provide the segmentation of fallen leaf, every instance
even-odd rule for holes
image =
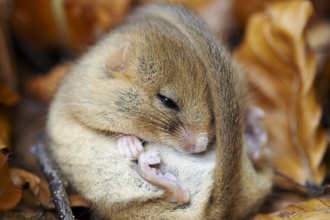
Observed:
[[[60,6],[54,11],[56,15],[54,19],[56,20],[58,29],[60,30],[61,35],[61,39],[66,40],[68,46],[77,51],[83,51],[95,42],[109,30],[118,24],[126,17],[131,5],[131,0],[68,0],[63,3],[64,5]]]
[[[233,1],[234,7],[234,13],[237,20],[241,27],[245,26],[247,24],[246,23],[251,15],[257,12],[262,11],[271,3],[280,0],[252,0],[248,1],[244,0],[235,0]]]
[[[71,207],[83,207],[88,208],[92,206],[84,200],[83,200],[79,194],[69,194],[68,197],[69,195],[69,200]]]
[[[9,167],[8,171],[11,181],[15,187],[22,189],[22,195],[19,209],[22,209],[27,210],[32,209],[30,210],[38,211],[35,209],[40,209],[39,213],[44,209],[54,209],[54,205],[47,181],[39,177],[33,173],[27,171],[19,168],[13,167]]]
[[[250,16],[255,13],[262,11],[269,5],[276,2],[282,1],[284,0],[252,0],[248,1],[242,0],[233,0],[234,7],[234,11],[236,18],[241,26],[242,27],[244,27]],[[320,18],[327,19],[326,17],[330,18],[329,17],[330,13],[330,2],[326,0],[312,0],[310,1],[313,5],[313,7],[316,12],[316,16]]]
[[[319,219],[330,219],[330,195],[327,191],[324,195],[314,198],[304,202],[292,205],[287,206],[286,208],[278,212],[267,215],[265,214],[259,214],[252,219],[254,220],[271,220],[286,219],[291,220],[312,219],[310,220]]]
[[[11,0],[0,0],[0,79],[4,81],[6,86],[6,90],[13,90],[17,88],[17,78],[14,65],[15,64],[12,57],[13,53],[13,49],[11,44],[9,24],[8,23],[8,18],[12,11],[12,7]],[[0,94],[0,103],[2,103],[3,98]],[[4,86],[0,86],[1,89]]]
[[[0,104],[2,104],[6,106],[11,106],[18,102],[19,99],[19,95],[15,92],[0,78]]]
[[[10,109],[0,105],[0,150],[5,148],[10,149],[10,140],[12,131],[12,127],[10,117],[11,117],[10,113]]]
[[[22,194],[21,190],[13,185],[9,177],[8,168],[8,159],[6,155],[4,153],[0,152],[0,211],[8,210],[13,208],[17,205],[21,198],[21,194]]]
[[[122,21],[130,8],[131,0],[70,0],[62,1],[40,0],[23,1],[17,0],[13,0],[15,8],[11,17],[10,23],[14,33],[22,39],[29,42],[30,45],[34,45],[43,50],[48,50],[55,46],[61,46],[61,48],[67,51],[81,52],[85,50],[104,34],[107,31]]]
[[[264,121],[269,137],[268,149],[271,163],[279,172],[301,184],[311,183],[320,184],[326,175],[325,168],[321,164],[327,145],[327,138],[324,129],[320,126],[321,108],[316,99],[314,84],[316,69],[315,56],[306,43],[305,27],[313,12],[312,6],[309,1],[289,1],[275,2],[262,12],[253,15],[248,22],[245,38],[242,43],[235,52],[235,56],[242,65],[251,89],[251,101],[266,112]],[[277,178],[276,183],[286,188],[300,190],[298,186],[284,178]]]

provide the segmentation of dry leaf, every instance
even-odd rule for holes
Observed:
[[[268,215],[262,214],[257,215],[253,220],[277,220],[282,219],[295,220],[308,219],[312,220],[317,219],[330,219],[330,197],[329,190],[325,188],[325,195],[320,196],[316,198],[313,198],[305,202],[299,203],[294,205],[290,205],[285,208],[285,209],[278,212],[274,213]]]
[[[122,21],[129,9],[131,0],[69,0],[63,1],[41,0],[31,0],[27,1],[13,0],[15,7],[11,19],[11,25],[14,32],[20,37],[44,50],[59,45],[66,49],[80,52],[84,50],[93,43],[109,29]]]
[[[2,104],[6,106],[11,106],[18,102],[19,98],[18,94],[11,89],[10,88],[0,77],[0,104]]]
[[[77,194],[69,194],[68,197],[69,195],[69,200],[71,207],[83,207],[87,208],[91,207],[91,205],[81,198],[81,196]]]
[[[6,85],[10,90],[14,90],[17,86],[17,77],[14,70],[15,69],[13,60],[12,56],[13,52],[11,46],[10,31],[8,23],[8,18],[12,11],[11,3],[10,0],[0,0],[0,79],[4,81]],[[2,100],[1,96],[0,94],[0,100]],[[1,86],[0,86],[1,89],[3,87]]]
[[[58,6],[59,8],[54,11],[56,15],[54,19],[57,21],[57,26],[60,31],[61,37],[62,40],[66,41],[69,47],[79,51],[85,50],[87,46],[91,45],[105,33],[118,24],[124,19],[130,8],[131,0],[67,0],[62,7]]]
[[[10,149],[10,140],[12,131],[12,127],[10,119],[10,111],[9,109],[5,107],[0,105],[0,150],[6,148]]]
[[[6,20],[6,14],[8,13],[8,9],[1,4],[6,5],[6,2],[2,0],[0,7],[0,104],[5,104],[3,105],[9,106],[15,104],[18,100],[18,94],[13,90],[16,86],[16,76],[14,72],[13,61],[12,61],[10,44],[8,38],[8,30]]]
[[[245,25],[248,20],[250,15],[257,12],[262,11],[271,3],[280,0],[252,0],[248,1],[244,0],[234,0],[234,11],[236,18],[241,26],[245,26]]]
[[[7,160],[8,160],[7,156],[1,152],[0,153],[0,203],[0,211],[8,210],[16,206],[20,200],[21,198],[21,190],[14,186],[11,181],[9,177],[8,168],[8,164]]]
[[[234,7],[235,15],[237,19],[241,26],[245,26],[246,23],[249,17],[253,14],[257,12],[263,11],[266,7],[272,3],[274,3],[280,1],[284,1],[282,0],[252,0],[248,1],[244,0],[234,0]],[[316,16],[323,18],[330,15],[330,2],[327,0],[311,0],[311,2],[316,12]]]
[[[325,176],[325,170],[321,163],[327,144],[326,132],[320,127],[321,109],[316,100],[315,91],[313,84],[316,70],[315,56],[306,44],[305,27],[307,22],[312,14],[312,6],[309,1],[278,1],[271,5],[263,12],[256,14],[249,20],[245,37],[241,45],[235,52],[235,56],[240,62],[247,75],[248,82],[251,87],[253,102],[265,111],[265,124],[269,137],[270,162],[281,173],[302,184],[309,183],[320,184]],[[286,179],[277,179],[277,183],[286,188],[297,187]]]

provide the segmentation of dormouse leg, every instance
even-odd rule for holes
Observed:
[[[142,151],[143,151],[143,147],[141,142],[138,137],[131,135],[124,135],[118,138],[118,150],[121,155],[128,158],[137,159]]]
[[[158,152],[154,152],[150,151],[152,152],[141,153],[138,160],[139,168],[140,175],[147,181],[156,186],[166,191],[168,194],[171,202],[180,204],[184,204],[190,201],[190,196],[187,190],[181,185],[176,177],[169,173],[162,174],[162,171],[155,167],[153,167],[161,162]]]

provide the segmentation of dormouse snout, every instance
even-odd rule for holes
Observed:
[[[209,140],[208,135],[206,132],[199,133],[198,135],[194,135],[189,131],[187,131],[185,135],[184,139],[186,142],[185,146],[185,150],[191,153],[199,153],[205,151],[207,148]]]
[[[205,132],[201,133],[198,137],[197,135],[196,142],[197,143],[195,149],[192,151],[195,153],[199,153],[205,151],[207,149],[208,141],[209,143],[208,134]]]

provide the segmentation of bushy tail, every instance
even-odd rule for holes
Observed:
[[[196,52],[206,67],[207,71],[207,77],[209,85],[215,121],[216,151],[215,183],[213,195],[210,199],[210,203],[205,213],[207,216],[211,214],[210,219],[226,219],[229,215],[228,211],[232,209],[238,199],[239,192],[240,178],[241,161],[243,145],[243,100],[244,90],[242,87],[242,81],[230,59],[229,54],[223,46],[220,46],[211,33],[197,17],[187,10],[166,4],[155,4],[141,9],[140,13],[149,16],[160,17],[167,21],[184,34],[191,42],[195,48]]]

